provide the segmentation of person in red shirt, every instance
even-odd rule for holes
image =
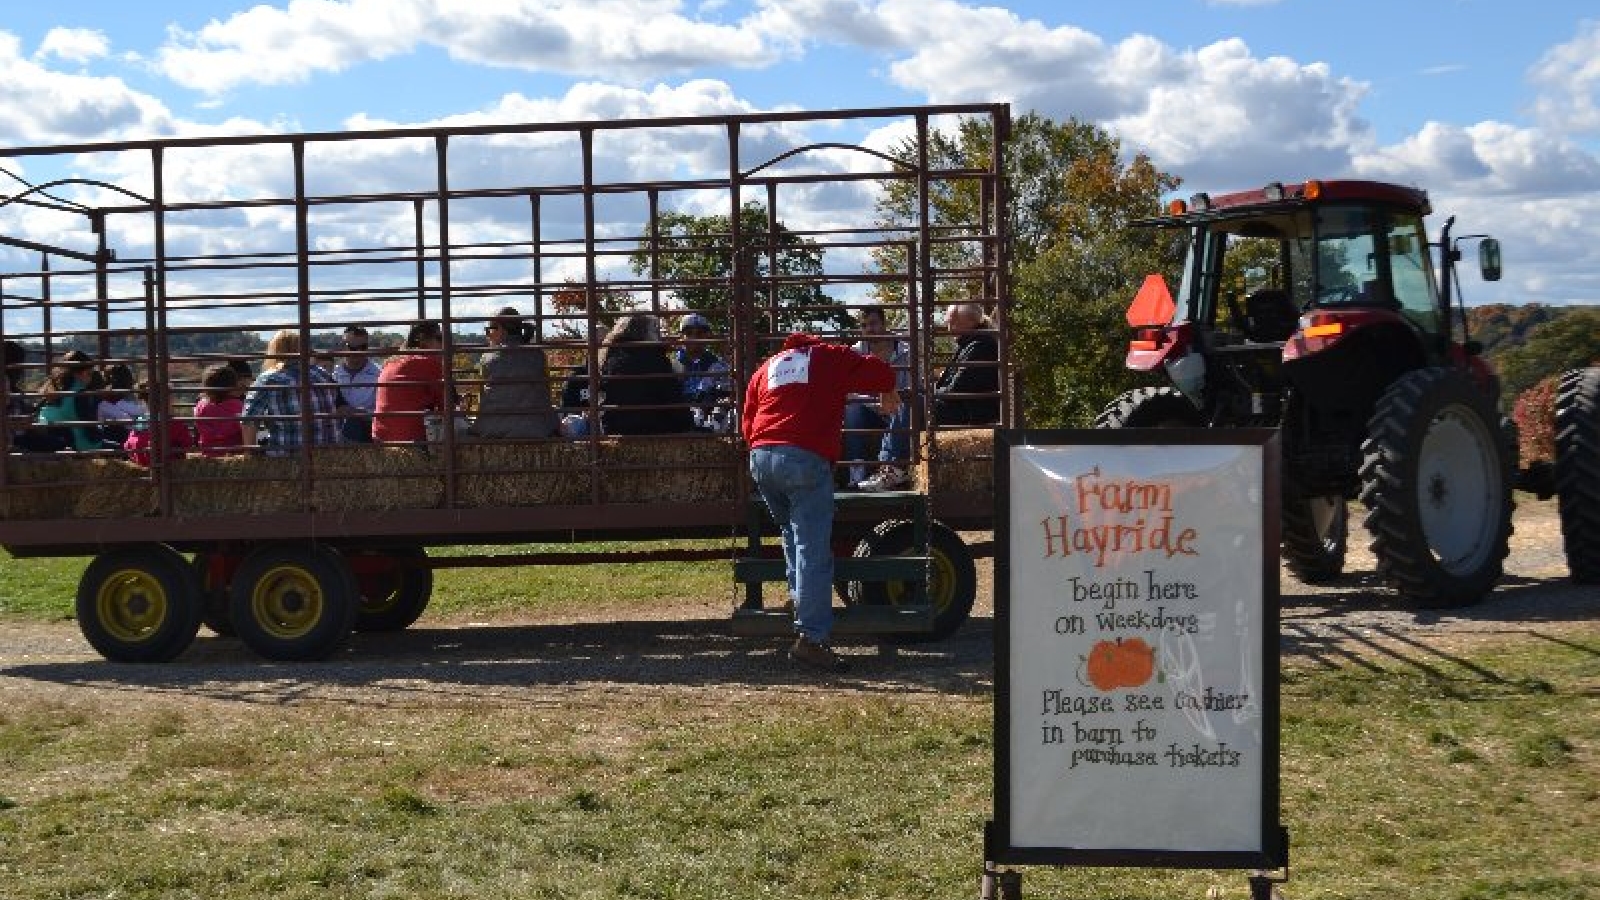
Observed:
[[[377,442],[421,442],[426,440],[425,414],[442,413],[447,407],[441,349],[443,345],[442,329],[437,322],[419,321],[410,327],[404,347],[418,352],[395,355],[386,361],[379,376],[372,427],[373,440]]]
[[[799,333],[788,336],[780,352],[764,361],[752,375],[743,400],[740,431],[750,449],[750,471],[757,488],[781,532],[789,593],[794,605],[797,635],[789,656],[802,664],[830,671],[845,671],[846,663],[831,649],[833,560],[831,545],[833,510],[833,466],[840,454],[843,410],[849,393],[879,393],[885,415],[892,415],[900,403],[894,370],[885,361]]]

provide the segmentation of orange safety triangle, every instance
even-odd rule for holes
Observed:
[[[1162,275],[1155,273],[1149,274],[1126,312],[1126,319],[1130,326],[1136,328],[1145,326],[1164,325],[1170,322],[1176,306]]]

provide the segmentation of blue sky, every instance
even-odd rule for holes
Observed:
[[[301,0],[126,3],[13,4],[0,27],[0,144],[31,145],[221,131],[335,130],[372,123],[423,124],[453,116],[531,114],[563,118],[734,112],[1000,100],[1059,119],[1073,115],[1096,122],[1185,181],[1184,190],[1225,190],[1308,177],[1371,177],[1427,187],[1439,213],[1456,213],[1464,231],[1493,230],[1505,245],[1506,281],[1472,287],[1472,302],[1600,303],[1600,6],[1568,0],[1150,0],[983,3],[979,0],[582,0]]]

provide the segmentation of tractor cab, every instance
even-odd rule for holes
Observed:
[[[1187,230],[1188,249],[1177,294],[1164,304],[1136,300],[1128,315],[1136,332],[1126,361],[1131,369],[1149,371],[1162,367],[1175,385],[1211,418],[1273,426],[1290,383],[1317,407],[1361,414],[1400,373],[1466,357],[1452,341],[1449,299],[1441,292],[1423,221],[1431,209],[1425,191],[1366,181],[1309,181],[1211,197],[1204,193],[1170,203],[1168,213],[1136,224]],[[1498,247],[1486,240],[1482,255],[1486,278],[1498,277]],[[1140,297],[1161,288],[1147,284]]]

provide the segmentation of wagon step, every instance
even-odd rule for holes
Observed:
[[[852,606],[834,609],[833,633],[837,635],[870,635],[892,633],[926,633],[933,629],[933,610],[929,604],[891,606]],[[732,633],[738,636],[792,636],[794,632],[793,614],[785,609],[741,609],[735,611],[732,617]]]
[[[834,559],[834,576],[836,581],[857,581],[878,582],[907,580],[921,582],[926,579],[930,556],[885,556],[881,557],[842,557]],[[744,584],[786,581],[785,561],[781,558],[745,557],[734,560],[734,581]]]

